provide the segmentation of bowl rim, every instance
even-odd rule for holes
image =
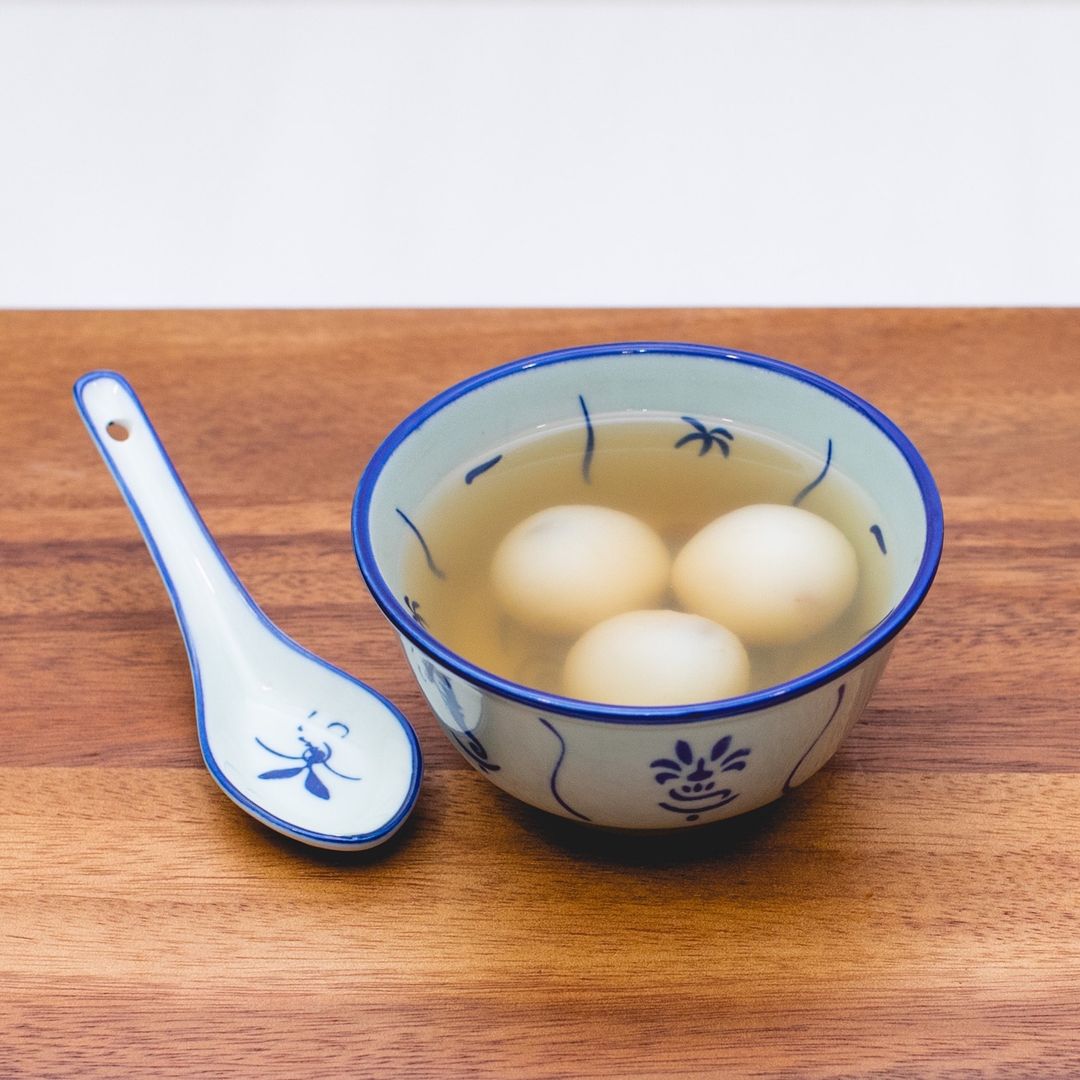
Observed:
[[[737,717],[777,705],[819,689],[868,659],[891,641],[919,608],[937,572],[943,544],[944,526],[940,496],[930,470],[914,445],[892,420],[855,393],[821,375],[784,361],[741,350],[685,342],[639,341],[577,346],[531,355],[482,371],[448,387],[401,420],[380,443],[363,471],[355,492],[351,516],[352,543],[360,571],[372,596],[395,629],[430,658],[481,689],[536,710],[584,720],[616,724],[649,725],[677,724]],[[620,354],[668,354],[692,356],[762,368],[805,383],[841,401],[868,419],[900,452],[911,469],[921,496],[927,523],[926,538],[918,568],[907,590],[892,610],[849,649],[827,663],[798,677],[752,693],[715,701],[663,707],[622,706],[582,701],[538,690],[491,673],[449,649],[417,622],[387,583],[375,558],[369,527],[371,502],[381,473],[399,446],[419,427],[450,404],[495,381],[545,366]]]

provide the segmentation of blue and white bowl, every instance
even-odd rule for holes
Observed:
[[[809,779],[828,761],[859,717],[883,670],[894,639],[923,601],[937,569],[943,538],[942,506],[930,472],[913,445],[889,419],[853,393],[815,374],[762,356],[706,346],[669,343],[627,343],[581,347],[529,357],[474,376],[441,393],[399,424],[381,444],[360,479],[353,507],[353,537],[360,570],[377,603],[398,632],[416,678],[446,734],[466,759],[498,787],[533,806],[566,818],[608,827],[662,829],[704,824],[759,808]],[[687,706],[637,708],[588,703],[538,691],[486,672],[446,647],[424,625],[422,589],[408,596],[402,572],[406,545],[422,545],[434,578],[441,573],[413,520],[428,491],[455,469],[471,481],[489,465],[485,453],[540,425],[576,419],[582,424],[583,468],[604,449],[594,441],[590,417],[627,410],[726,417],[743,424],[781,433],[805,447],[822,447],[821,483],[827,483],[830,466],[842,470],[868,494],[881,516],[866,523],[888,568],[889,614],[852,648],[806,675],[742,697]]]

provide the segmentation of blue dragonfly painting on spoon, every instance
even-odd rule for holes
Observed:
[[[265,750],[279,758],[302,762],[299,766],[272,769],[259,774],[259,779],[287,779],[306,773],[303,784],[307,791],[318,798],[330,799],[330,791],[314,770],[320,765],[330,773],[344,780],[359,781],[362,777],[345,775],[329,764],[334,752],[328,741],[318,746],[303,734],[303,725],[298,725],[298,740],[304,748],[300,755],[287,754],[273,748],[256,736],[256,742]],[[348,726],[336,721],[327,727],[341,729],[345,735],[349,734]],[[314,709],[307,718],[311,719],[317,714]]]

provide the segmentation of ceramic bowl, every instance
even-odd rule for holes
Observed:
[[[375,599],[399,635],[414,675],[445,733],[470,764],[504,791],[544,811],[600,826],[639,829],[697,826],[756,809],[800,785],[827,763],[861,713],[884,668],[895,637],[916,611],[932,583],[943,542],[941,503],[930,472],[913,445],[889,419],[855,394],[818,375],[775,360],[734,350],[674,343],[626,343],[581,347],[530,357],[476,375],[441,393],[400,423],[381,444],[360,479],[353,507],[352,530],[360,570]],[[407,545],[421,545],[434,581],[442,573],[416,524],[424,497],[444,477],[459,474],[463,490],[493,464],[491,450],[540,425],[574,419],[581,424],[583,466],[605,450],[594,436],[591,415],[650,410],[682,416],[719,416],[771,431],[821,454],[821,470],[813,485],[828,484],[831,469],[841,470],[871,497],[876,519],[864,522],[889,583],[888,614],[852,648],[803,676],[742,697],[678,707],[631,708],[583,702],[532,689],[484,671],[448,648],[424,625],[422,587],[406,590],[402,570]]]

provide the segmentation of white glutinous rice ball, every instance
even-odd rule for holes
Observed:
[[[654,706],[679,705],[710,701],[745,693],[749,689],[750,665],[746,651],[737,637],[727,628],[700,616],[669,610],[644,610],[619,614],[590,629],[572,646],[564,666],[564,691],[577,699],[627,706]]]
[[[814,635],[836,620],[853,600],[858,580],[857,556],[851,544],[839,529],[820,516],[793,506],[762,504],[743,507],[724,515],[703,528],[687,544],[674,561],[672,581],[678,600],[684,608],[726,625],[748,645],[776,645],[797,643]]]
[[[583,505],[561,505],[542,510],[513,527],[495,551],[491,571],[494,589],[501,606],[519,622],[545,634],[574,635],[612,615],[657,603],[669,583],[670,555],[664,543],[650,527],[629,514],[603,507]]]

